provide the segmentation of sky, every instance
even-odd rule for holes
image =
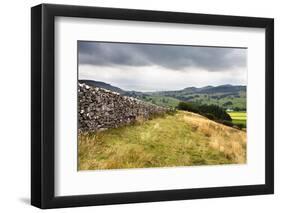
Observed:
[[[127,43],[118,43],[86,41],[78,41],[78,75],[80,80],[85,79],[105,82],[125,90],[132,90],[145,92],[152,91],[179,90],[190,86],[201,87],[210,85],[215,86],[227,84],[238,85],[246,85],[247,79],[247,49],[243,48],[210,47],[179,45]]]

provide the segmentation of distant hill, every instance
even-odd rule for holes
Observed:
[[[197,94],[195,93],[202,94],[221,93],[235,93],[243,91],[245,92],[246,90],[246,86],[242,86],[238,85],[239,86],[233,85],[232,85],[226,84],[228,85],[212,86],[208,86],[199,88],[195,87],[188,87],[181,90],[169,91],[165,91],[155,92],[161,94],[170,95],[175,93],[188,94]]]
[[[188,87],[181,90],[171,91],[163,91],[159,92],[149,93],[151,96],[164,97],[170,98],[168,100],[172,98],[181,101],[189,102],[193,102],[201,104],[212,104],[220,106],[226,109],[230,109],[246,111],[246,86],[236,85],[221,85],[219,86],[208,86],[199,88],[195,87]],[[162,98],[163,102],[167,102],[167,100]],[[174,100],[173,103],[178,104],[174,102]]]
[[[169,107],[176,107],[180,101],[191,102],[202,104],[212,104],[217,105],[226,109],[232,109],[238,111],[243,110],[241,111],[246,111],[246,86],[238,85],[229,85],[229,84],[217,86],[194,87],[188,87],[181,90],[167,91],[151,92],[129,91],[124,90],[120,88],[101,81],[85,80],[79,80],[80,83],[84,83],[93,86],[102,88],[116,92],[121,93],[119,94],[136,98],[148,102],[162,106]]]
[[[99,81],[89,80],[79,80],[79,83],[84,83],[90,86],[98,87],[101,88],[116,92],[117,92],[121,94],[125,93],[125,91],[117,87],[113,86],[110,84]]]
[[[240,86],[226,85],[222,85],[220,86],[213,87],[211,86],[205,87],[200,90],[199,93],[210,93],[208,94],[213,93],[234,93],[242,91],[246,91],[246,86]]]

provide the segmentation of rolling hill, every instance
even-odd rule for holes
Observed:
[[[160,92],[150,93],[151,96],[171,97],[182,101],[191,102],[195,102],[201,104],[212,104],[217,105],[226,109],[236,109],[246,111],[246,86],[226,85],[221,85],[219,86],[208,86],[200,88],[192,87],[185,88],[181,90],[173,91],[164,91]]]
[[[98,81],[86,80],[79,80],[80,83],[84,83],[116,92],[120,93],[120,94],[140,99],[141,100],[162,106],[175,108],[180,101],[191,102],[202,104],[212,104],[217,105],[226,109],[231,109],[237,111],[246,111],[246,86],[237,85],[233,85],[207,86],[199,88],[197,87],[188,87],[181,90],[170,91],[150,92],[131,91],[127,91],[115,86],[102,82]]]
[[[90,86],[98,87],[101,88],[106,89],[111,91],[121,93],[119,94],[124,94],[125,92],[125,91],[119,88],[106,83],[100,81],[88,80],[79,80],[79,83],[82,83],[80,84],[84,83]]]

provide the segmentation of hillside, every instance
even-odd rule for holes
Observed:
[[[100,81],[86,80],[79,80],[79,83],[82,84],[83,84],[83,83],[87,85],[101,88],[109,90],[115,92],[122,94],[126,92],[125,91],[119,88],[106,83]]]
[[[182,166],[230,164],[246,163],[246,132],[219,124],[197,114],[183,111],[179,111],[175,114],[158,117],[151,120],[140,120],[131,125],[114,128],[95,133],[84,133],[79,134],[78,158],[78,170],[104,169],[133,168]]]
[[[242,110],[245,111],[246,109],[246,86],[234,85],[222,85],[218,86],[208,86],[200,88],[194,87],[189,87],[181,90],[173,91],[165,91],[150,93],[151,96],[159,96],[173,98],[182,101],[191,102],[195,102],[201,104],[208,104],[208,105],[212,104],[217,105],[226,109]]]
[[[181,90],[169,91],[149,92],[131,91],[127,91],[115,86],[102,82],[98,81],[86,80],[79,80],[80,83],[85,83],[88,85],[106,89],[109,90],[120,93],[120,94],[132,97],[148,102],[161,106],[173,108],[177,106],[180,101],[191,102],[202,104],[212,104],[217,105],[226,109],[231,109],[237,111],[246,111],[246,86],[233,85],[208,86],[199,88],[195,87],[188,87]]]

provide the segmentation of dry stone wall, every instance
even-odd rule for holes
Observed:
[[[100,131],[110,128],[115,128],[124,125],[129,124],[139,119],[148,119],[153,116],[163,114],[168,111],[168,109],[145,102],[142,101],[135,98],[120,95],[119,93],[114,92],[104,89],[83,84],[78,84],[78,109],[79,131],[82,132],[89,131],[93,132]]]

